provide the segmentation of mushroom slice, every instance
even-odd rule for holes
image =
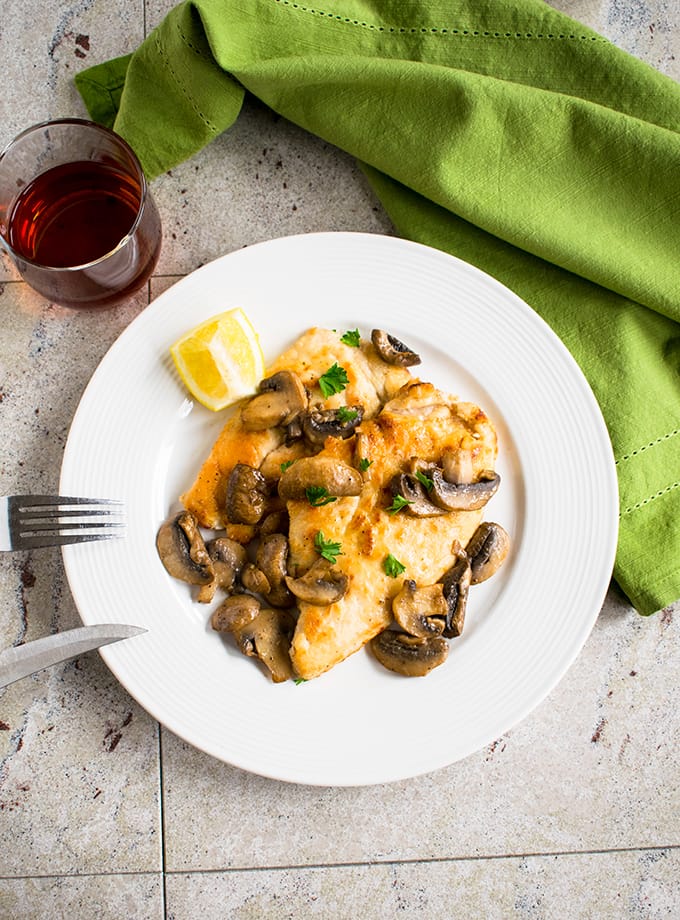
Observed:
[[[499,524],[492,522],[483,522],[476,530],[469,542],[466,551],[470,559],[471,569],[471,584],[479,584],[491,577],[502,565],[508,553],[510,546],[510,538],[508,534]]]
[[[282,682],[292,677],[292,666],[289,654],[290,640],[294,627],[294,619],[285,611],[276,611],[262,608],[258,600],[250,595],[231,595],[214,612],[211,618],[212,628],[220,632],[228,632],[233,635],[240,651],[248,657],[257,657],[266,665],[274,682]]]
[[[289,589],[298,599],[314,605],[327,606],[339,600],[346,594],[349,584],[349,577],[325,558],[319,558],[304,575],[298,578],[287,576],[285,580]]]
[[[433,502],[438,506],[448,511],[466,511],[477,510],[483,507],[498,490],[500,483],[500,477],[495,471],[484,470],[476,481],[458,483],[446,481],[442,469],[436,469],[431,473],[432,487],[428,494]]]
[[[297,460],[281,476],[278,487],[279,495],[284,500],[304,499],[307,495],[307,490],[311,488],[325,488],[328,496],[339,497],[360,495],[362,488],[362,478],[359,471],[338,459],[330,457],[316,456]]]
[[[417,478],[407,473],[397,473],[390,482],[390,490],[393,498],[401,497],[409,503],[404,506],[404,511],[411,516],[420,517],[431,517],[446,514],[447,510],[433,504],[428,498],[428,494]]]
[[[253,563],[249,562],[243,567],[240,578],[241,584],[244,589],[258,594],[267,595],[271,588],[268,580],[264,573]]]
[[[211,582],[214,576],[213,564],[200,531],[196,518],[189,511],[182,511],[173,518],[163,523],[159,529],[156,540],[157,550],[164,566],[170,575],[190,584],[205,585]]]
[[[263,430],[280,425],[287,425],[307,406],[308,400],[306,389],[300,378],[294,371],[282,370],[263,380],[258,387],[258,394],[251,398],[241,411],[241,421],[245,429],[250,431]]]
[[[370,644],[372,652],[382,665],[393,672],[410,677],[425,676],[448,658],[448,643],[440,636],[431,636],[427,638],[416,637],[391,629],[387,629],[371,640]]]
[[[302,431],[305,438],[309,443],[315,446],[323,446],[328,437],[346,439],[352,436],[363,418],[364,410],[360,404],[355,406],[343,406],[336,409],[323,410],[318,408],[313,409],[301,416]]]
[[[264,514],[268,495],[268,486],[265,478],[259,471],[245,463],[237,463],[229,475],[227,483],[225,506],[227,520],[231,523],[253,525],[258,523]]]
[[[461,635],[464,624],[467,602],[471,580],[471,569],[469,557],[465,551],[459,549],[456,561],[440,580],[447,605],[446,625],[442,634],[445,638],[453,638]]]
[[[263,536],[279,532],[287,532],[289,525],[289,519],[286,510],[277,510],[269,513],[265,516],[261,522],[259,530],[261,536]]]
[[[398,339],[385,331],[378,329],[373,329],[371,335],[371,340],[381,358],[388,364],[404,367],[421,364],[420,356]]]
[[[247,656],[259,658],[269,670],[272,680],[276,683],[283,682],[293,677],[293,670],[289,651],[291,638],[295,623],[293,617],[286,611],[280,610],[262,609],[256,617],[236,632],[235,636],[240,651]]]
[[[220,632],[230,632],[236,635],[249,624],[259,615],[261,608],[259,601],[253,596],[245,594],[236,594],[228,597],[216,608],[211,617],[211,625],[214,630]]]
[[[396,621],[405,632],[415,637],[424,638],[441,635],[446,625],[448,606],[441,583],[417,588],[416,581],[405,579],[402,588],[392,601],[392,611]]]
[[[277,608],[294,606],[294,599],[286,584],[287,566],[289,548],[287,536],[279,533],[267,535],[262,539],[256,553],[256,565],[265,576],[269,584],[269,591],[265,593],[268,603]]]
[[[201,587],[196,598],[201,603],[208,603],[212,601],[218,587],[227,590],[232,588],[246,561],[246,550],[237,542],[226,537],[219,537],[209,542],[206,547],[213,565],[214,575],[213,580],[208,584]]]

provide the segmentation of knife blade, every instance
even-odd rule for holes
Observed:
[[[120,624],[98,624],[90,626],[79,627],[27,642],[0,652],[0,688],[52,665],[67,661],[99,647],[147,632],[145,628]]]

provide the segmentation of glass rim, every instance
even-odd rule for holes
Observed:
[[[7,252],[16,260],[30,265],[40,270],[48,272],[73,272],[95,267],[109,259],[127,245],[135,234],[143,215],[148,193],[148,183],[139,159],[130,145],[121,136],[111,129],[92,120],[75,117],[66,117],[57,119],[50,119],[34,124],[23,130],[7,143],[0,153],[0,167],[5,156],[20,140],[33,133],[55,126],[76,126],[94,129],[112,139],[128,154],[137,174],[140,184],[140,200],[135,218],[129,230],[115,246],[97,259],[71,266],[49,266],[17,252],[1,230],[0,237]]]

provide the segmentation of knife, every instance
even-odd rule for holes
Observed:
[[[98,624],[98,625],[79,627],[27,642],[0,652],[0,689],[16,681],[58,663],[67,661],[99,647],[144,633],[146,629],[130,625],[116,624]]]

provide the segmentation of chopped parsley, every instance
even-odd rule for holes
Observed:
[[[337,556],[342,555],[340,542],[336,542],[326,539],[321,531],[317,531],[314,541],[315,548],[322,557],[333,564],[337,563]]]
[[[293,460],[287,460],[289,461],[282,462],[280,465],[280,469],[282,473],[292,466],[295,461]]]
[[[357,409],[353,409],[345,406],[341,406],[336,410],[339,421],[343,423],[352,421],[357,418],[359,413]]]
[[[406,570],[406,567],[390,553],[383,561],[383,568],[385,572],[389,577],[396,578]]]
[[[420,471],[417,471],[415,474],[416,479],[421,483],[427,491],[431,491],[433,487],[433,480]]]
[[[314,507],[319,507],[333,502],[337,500],[337,497],[331,496],[326,488],[321,486],[310,486],[305,489],[305,494],[310,505]]]
[[[367,471],[370,466],[373,462],[367,458],[360,458],[358,466],[360,471],[363,472]]]
[[[354,347],[360,347],[360,334],[358,328],[357,329],[351,330],[346,331],[341,338],[341,342],[349,346]]]
[[[390,514],[395,514],[402,510],[409,505],[413,503],[413,501],[407,499],[400,495],[396,495],[393,500],[392,504],[386,509]]]
[[[319,384],[322,394],[326,398],[345,389],[349,381],[345,368],[339,366],[336,361],[319,379]]]

